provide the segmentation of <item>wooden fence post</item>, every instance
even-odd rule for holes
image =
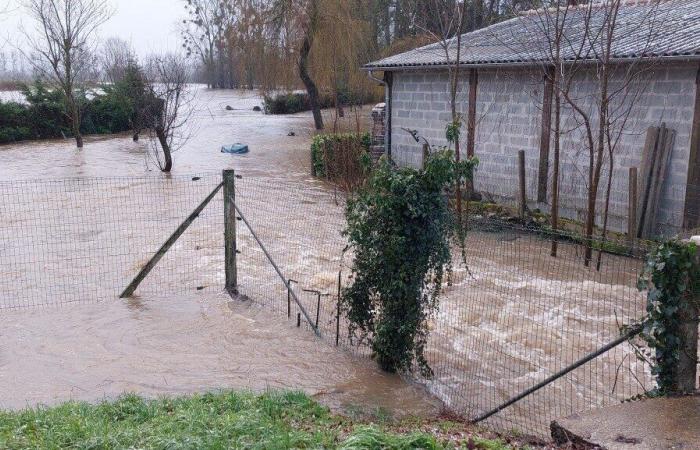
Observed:
[[[223,170],[224,217],[225,239],[225,287],[228,292],[232,294],[237,294],[237,256],[236,233],[236,211],[234,206],[235,198],[235,172],[232,170]]]
[[[698,328],[700,324],[700,308],[697,306],[700,301],[700,293],[691,291],[690,296],[679,309],[679,337],[681,341],[681,348],[679,354],[679,360],[674,375],[673,390],[677,393],[690,393],[696,391],[698,356]],[[696,244],[700,246],[700,237],[696,237],[692,239]],[[700,260],[695,262],[700,264]]]
[[[527,209],[526,182],[525,165],[525,153],[523,149],[518,152],[518,163],[519,185],[519,217],[524,220]]]
[[[638,195],[637,191],[638,183],[638,175],[636,167],[629,167],[629,176],[628,181],[629,185],[628,202],[628,228],[627,233],[628,245],[632,250],[634,247],[635,241],[637,237],[637,209]]]

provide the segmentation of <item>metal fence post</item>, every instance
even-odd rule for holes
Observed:
[[[235,198],[235,175],[234,170],[223,170],[224,207],[225,249],[225,287],[228,292],[233,294],[237,293],[237,256],[236,233],[236,210],[234,206]]]

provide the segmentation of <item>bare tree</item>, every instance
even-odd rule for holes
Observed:
[[[454,145],[455,159],[458,163],[461,159],[461,131],[464,117],[458,109],[460,103],[459,94],[461,90],[462,64],[462,58],[464,50],[463,34],[467,25],[466,3],[462,0],[432,0],[422,3],[422,18],[420,22],[431,25],[421,30],[433,40],[437,45],[428,48],[430,52],[437,48],[445,58],[449,83],[449,91],[451,122],[447,127],[447,138]],[[465,218],[463,205],[462,184],[463,180],[457,180],[455,185],[456,203],[457,229],[461,240],[464,236],[465,226]],[[468,194],[473,190],[471,185],[467,187]],[[469,126],[469,132],[473,135],[473,127]]]
[[[184,145],[190,137],[191,129],[187,127],[187,123],[193,112],[193,97],[187,86],[191,77],[190,68],[184,58],[174,54],[168,54],[163,56],[152,57],[147,64],[147,71],[149,78],[147,89],[149,100],[147,119],[148,127],[151,133],[151,153],[160,170],[164,172],[171,172],[173,165],[172,154]]]
[[[553,114],[551,126],[554,147],[551,198],[551,227],[558,230],[561,187],[561,150],[564,145],[574,152],[568,152],[570,159],[580,149],[586,160],[585,168],[581,169],[587,194],[584,233],[586,240],[584,263],[590,266],[593,250],[593,242],[601,188],[604,192],[602,238],[606,239],[610,199],[615,166],[615,156],[622,138],[626,135],[634,107],[645,89],[644,76],[653,68],[655,61],[653,46],[662,28],[657,2],[652,1],[646,4],[642,14],[636,14],[633,22],[627,21],[626,31],[622,31],[619,18],[625,0],[605,0],[581,4],[565,0],[550,0],[540,8],[519,17],[520,28],[513,30],[513,35],[500,41],[525,59],[540,62],[545,78],[545,86],[550,85],[553,92]],[[614,47],[622,32],[631,32],[630,26],[642,31],[636,44],[635,56],[627,58],[621,63],[615,59]],[[552,242],[551,256],[557,256],[557,239]],[[603,184],[603,177],[607,172],[607,178]]]
[[[185,8],[189,16],[183,23],[181,33],[184,41],[183,45],[189,55],[199,55],[201,59],[207,74],[207,84],[212,88],[234,88],[233,71],[233,62],[226,42],[236,26],[241,0],[186,0]]]
[[[27,11],[35,23],[34,33],[24,32],[33,50],[41,59],[44,64],[35,63],[35,68],[54,81],[61,90],[65,98],[66,110],[78,148],[83,148],[83,140],[80,129],[81,121],[81,108],[80,99],[75,95],[84,74],[91,66],[89,59],[96,29],[111,17],[112,11],[106,0],[26,0]]]
[[[136,62],[136,56],[129,43],[122,39],[117,37],[111,37],[106,40],[102,46],[102,50],[100,55],[100,59],[103,75],[105,80],[113,84],[124,79],[127,73],[128,66]]]
[[[318,88],[309,70],[309,58],[317,33],[321,26],[322,14],[320,0],[274,0],[272,8],[270,9],[271,21],[277,25],[278,37],[281,37],[279,31],[283,26],[288,25],[296,32],[297,50],[298,55],[297,64],[298,74],[307,91],[316,129],[321,131],[324,127],[320,104],[320,97]],[[296,44],[292,42],[287,44]]]

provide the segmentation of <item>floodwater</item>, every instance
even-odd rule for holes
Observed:
[[[267,311],[233,301],[223,294],[219,296],[184,296],[128,300],[82,305],[40,311],[22,310],[3,312],[2,342],[0,354],[0,408],[21,408],[29,405],[49,404],[68,399],[94,401],[104,397],[112,398],[124,392],[136,392],[149,396],[182,394],[232,388],[260,391],[271,389],[303,390],[337,410],[352,409],[370,415],[380,408],[395,414],[433,414],[439,409],[439,402],[429,398],[422,389],[376,370],[369,362],[354,358],[327,345],[321,345],[312,334],[269,315]]]
[[[93,399],[131,389],[149,394],[186,392],[223,387],[301,387],[333,406],[356,405],[366,409],[383,408],[400,413],[435,413],[439,404],[419,388],[376,371],[370,360],[333,350],[338,327],[340,345],[366,357],[368,348],[352,346],[343,321],[336,323],[337,284],[348,285],[350,255],[343,256],[343,200],[332,189],[309,176],[310,114],[270,117],[251,111],[260,100],[254,93],[200,90],[197,109],[191,121],[193,136],[176,154],[173,175],[161,175],[148,157],[148,140],[133,144],[129,136],[89,138],[83,151],[77,153],[71,141],[36,142],[0,147],[0,189],[3,210],[0,216],[0,289],[8,294],[0,303],[4,325],[0,335],[0,390],[3,402],[10,407],[71,397]],[[427,356],[436,377],[422,382],[455,411],[473,419],[619,336],[620,327],[641,316],[645,298],[634,289],[640,261],[605,255],[601,271],[583,267],[580,246],[561,242],[559,258],[549,257],[549,242],[535,235],[505,228],[470,231],[467,242],[468,271],[455,253],[454,269],[431,325]],[[627,343],[572,372],[486,422],[500,430],[516,429],[546,437],[551,419],[629,398],[650,387],[650,372]],[[301,314],[250,231],[238,221],[238,285],[241,299],[231,301],[220,293],[223,282],[223,199],[219,193],[137,291],[139,301],[128,303],[115,298],[170,233],[220,181],[223,168],[234,168],[242,178],[236,180],[236,202],[286,278],[293,279],[294,290],[313,324],[317,317],[324,344],[314,338],[302,315],[302,330],[295,327],[297,314]],[[249,144],[251,152],[241,157],[219,153],[220,146],[238,142]],[[350,113],[341,126],[352,130],[357,124]],[[358,120],[365,125],[371,110],[364,108]]]
[[[83,151],[77,151],[70,140],[31,142],[0,147],[0,199],[3,203],[0,218],[0,286],[5,295],[0,300],[0,408],[16,408],[73,399],[93,401],[131,391],[150,396],[232,388],[254,389],[302,389],[337,410],[370,413],[381,410],[394,415],[430,415],[438,413],[442,404],[419,386],[378,371],[372,362],[340,351],[316,338],[306,327],[300,328],[265,309],[223,294],[223,240],[222,197],[218,195],[144,282],[133,300],[118,300],[117,295],[186,216],[219,183],[221,169],[233,168],[246,180],[294,193],[302,186],[314,186],[323,202],[333,204],[332,195],[309,176],[310,115],[265,116],[251,109],[261,101],[254,92],[197,90],[196,110],[190,121],[191,138],[176,154],[173,174],[161,175],[149,157],[149,140],[134,143],[129,136],[88,137]],[[242,141],[251,147],[250,155],[235,156],[220,153],[220,146]],[[249,235],[241,233],[241,253],[259,252]],[[241,264],[241,281],[256,277]],[[252,210],[257,206],[246,198],[240,202]]]

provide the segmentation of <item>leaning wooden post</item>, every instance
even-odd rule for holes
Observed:
[[[523,149],[518,152],[519,188],[519,217],[523,220],[525,217],[527,207],[525,169],[525,153]]]
[[[635,241],[637,236],[637,207],[638,195],[637,191],[638,185],[638,173],[636,167],[629,167],[629,176],[628,180],[629,184],[628,205],[628,228],[627,232],[628,246],[632,251],[635,245]]]
[[[237,257],[236,234],[236,211],[234,206],[235,198],[235,174],[234,170],[223,170],[224,205],[225,253],[225,287],[228,292],[232,294],[237,294]]]
[[[681,306],[678,313],[679,321],[679,337],[681,341],[678,364],[674,374],[673,389],[674,393],[691,393],[696,391],[698,356],[698,328],[700,325],[700,292],[693,292],[691,291],[687,300]],[[700,236],[696,236],[689,240],[700,247]],[[700,260],[696,260],[696,264],[700,264]]]

